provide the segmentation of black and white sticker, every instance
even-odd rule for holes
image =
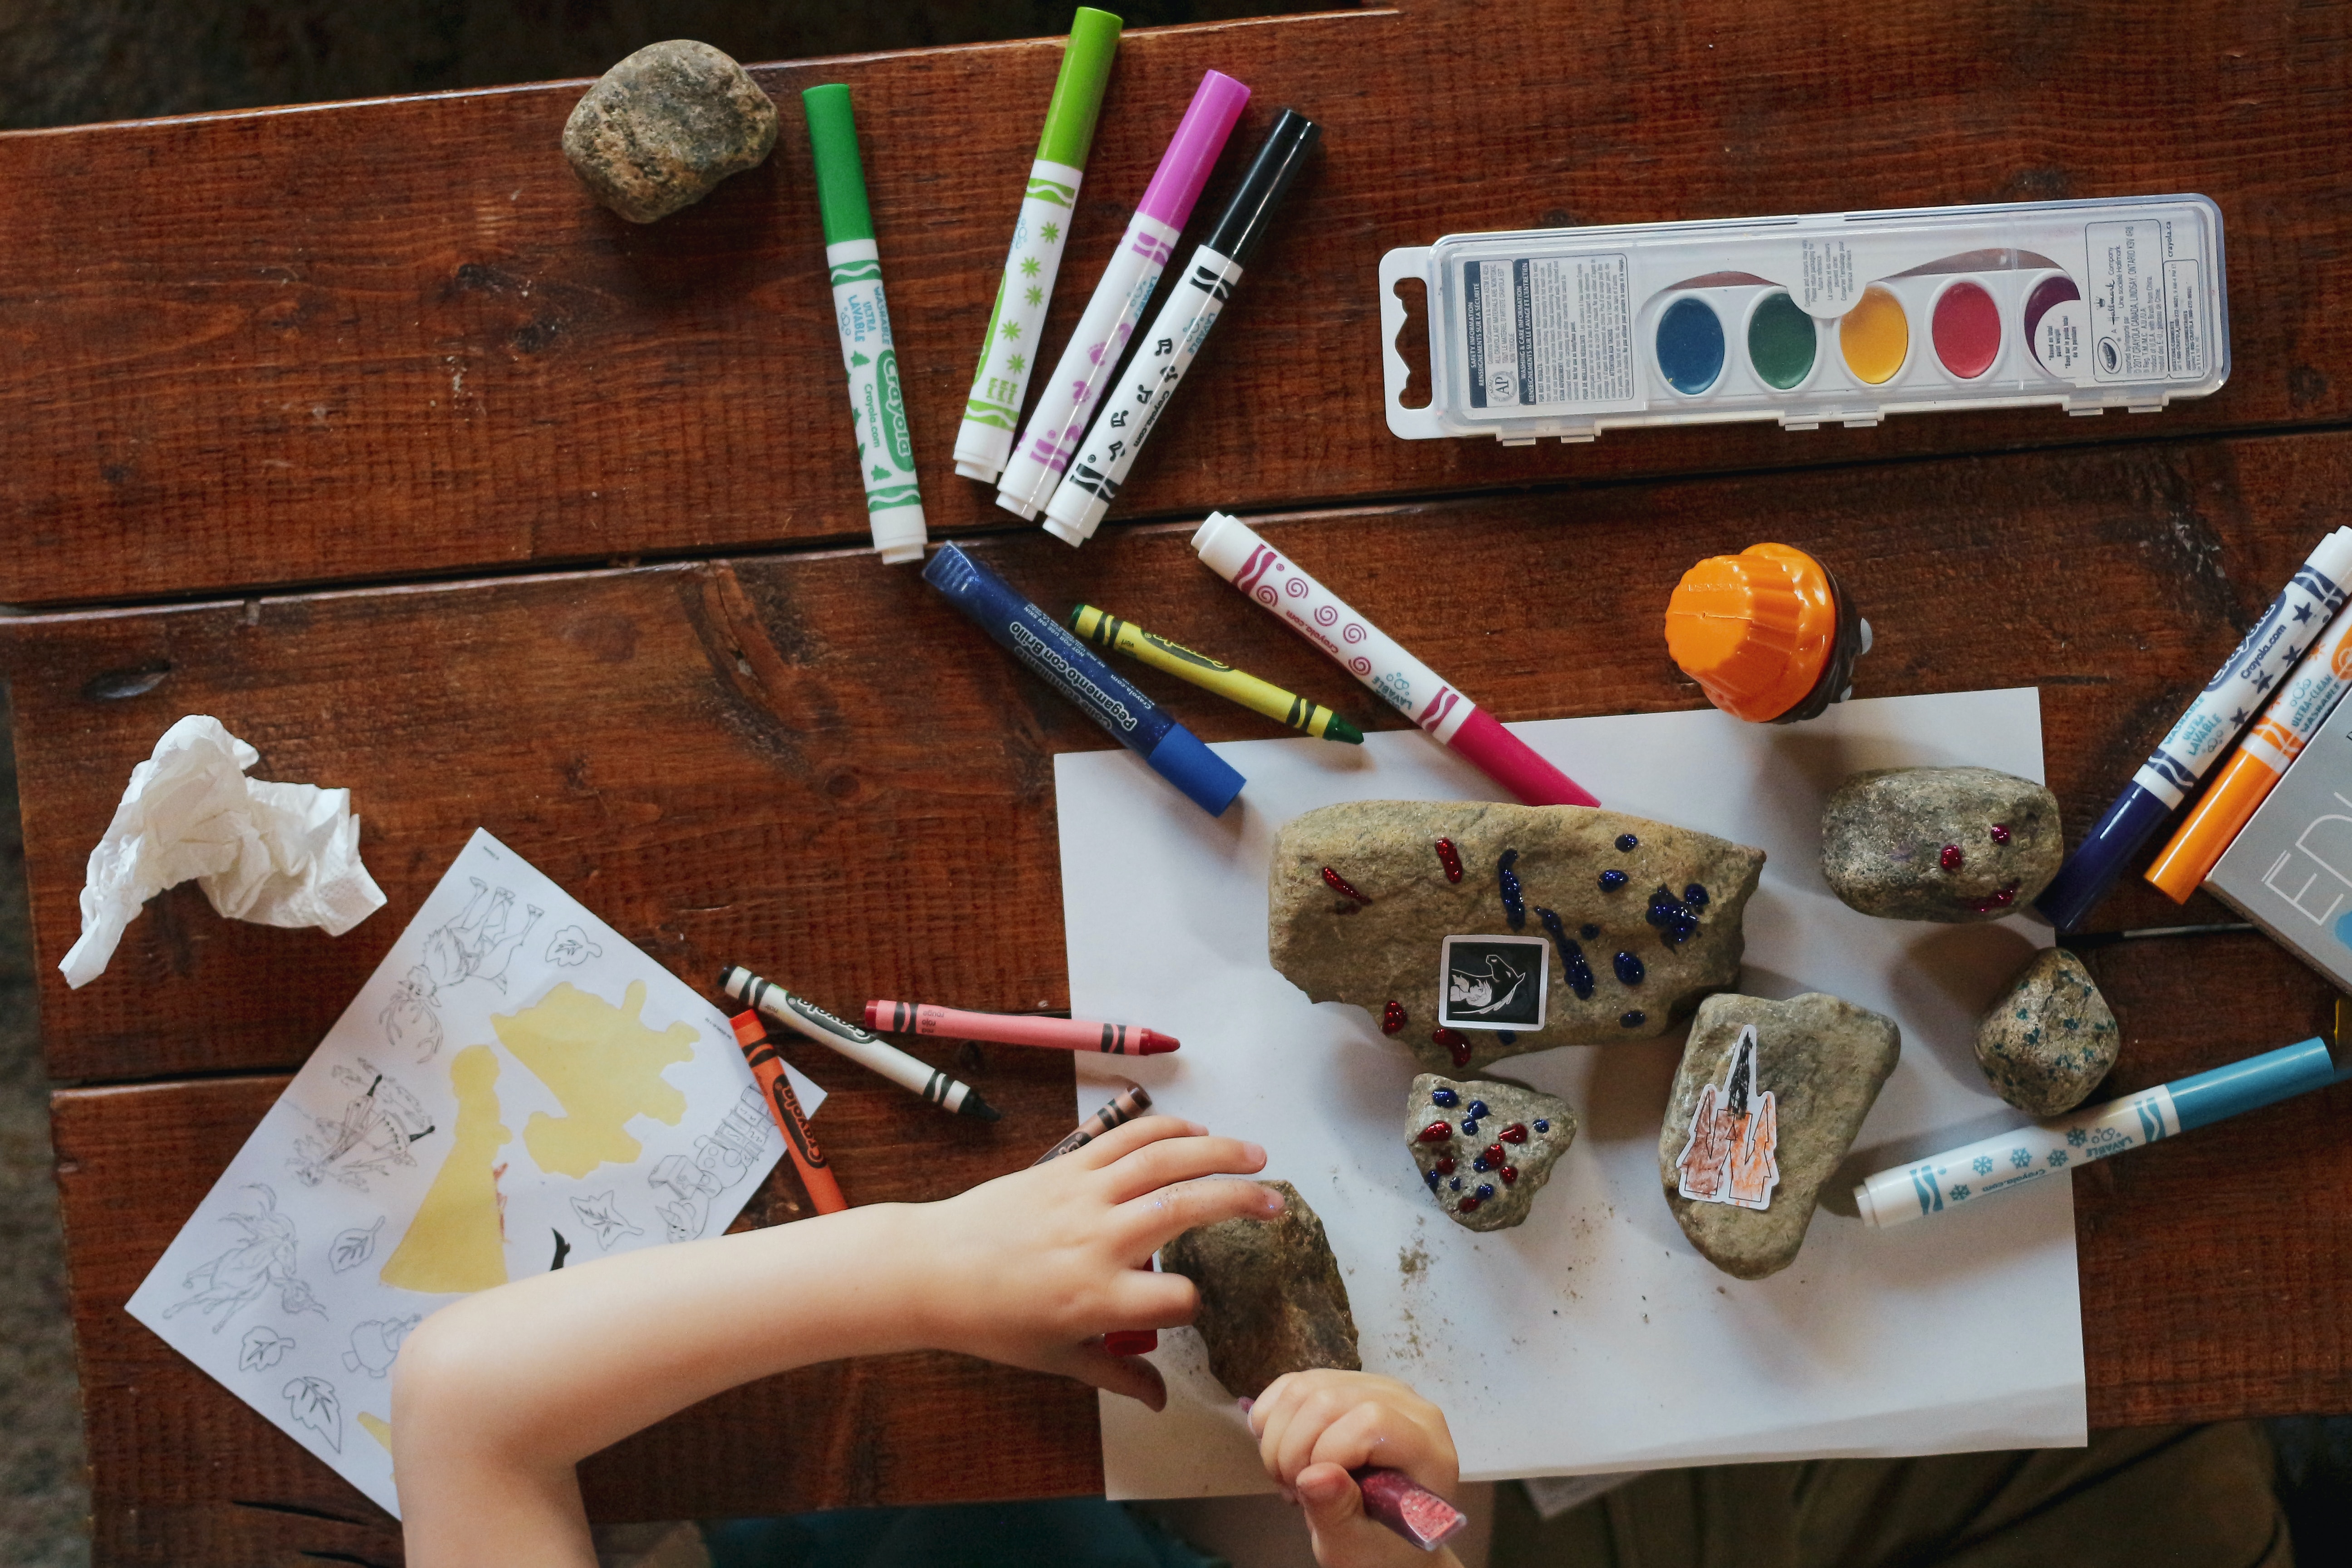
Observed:
[[[1442,948],[1439,1024],[1451,1028],[1523,1032],[1542,1029],[1547,1016],[1549,945],[1544,939],[1506,935],[1455,935],[1445,937]]]

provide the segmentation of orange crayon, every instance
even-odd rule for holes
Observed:
[[[2194,892],[2352,686],[2352,607],[2336,615],[2279,689],[2278,693],[2144,876],[2178,904]]]
[[[1670,655],[1716,707],[1745,721],[1789,723],[1815,717],[1849,692],[1853,661],[1871,647],[1871,633],[1828,569],[1804,552],[1778,543],[1760,543],[1734,555],[1711,557],[1685,573],[1670,598],[1664,624]]]
[[[784,1138],[791,1158],[816,1214],[838,1213],[849,1206],[835,1178],[814,1138],[778,1053],[756,1012],[747,1011],[730,1018],[734,1033],[765,1097],[772,1115]]]

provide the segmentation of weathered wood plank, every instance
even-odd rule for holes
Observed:
[[[478,824],[488,827],[697,985],[730,961],[765,965],[834,1005],[908,989],[1003,1008],[1066,1005],[1050,755],[1106,743],[1081,716],[1013,665],[916,579],[844,554],[761,558],[464,584],[29,619],[0,626],[0,665],[13,679],[32,904],[50,1072],[68,1082],[292,1068],[307,1055]],[[1580,499],[1573,532],[1554,528],[1558,498],[1522,497],[1299,516],[1266,529],[1438,668],[1507,719],[1692,707],[1698,696],[1666,658],[1657,620],[1675,576],[1699,554],[1783,536],[1829,559],[1874,623],[1878,645],[1856,672],[1859,694],[2041,686],[2048,774],[2079,834],[2306,552],[2352,479],[2352,434],[2158,444],[1602,489]],[[391,905],[341,940],[220,921],[192,887],[155,900],[98,983],[68,993],[53,966],[78,932],[81,873],[130,771],[176,716],[209,711],[263,752],[257,775],[353,787],[365,855]],[[1037,535],[987,543],[982,552],[1046,605],[1097,602],[1378,723],[1398,721],[1192,559],[1182,528],[1152,528],[1074,552]],[[1266,734],[1271,727],[1216,699],[1145,672],[1141,681],[1210,739]],[[2117,895],[2108,919],[2160,924],[2173,908],[2144,888]],[[142,684],[109,674],[142,668],[162,679],[133,697],[91,696]],[[1172,792],[1139,809],[1190,810]]]
[[[92,1470],[98,1560],[111,1563],[299,1563],[306,1552],[348,1552],[356,1561],[398,1563],[397,1525],[126,1313],[121,1307],[286,1082],[276,1076],[68,1092],[56,1098],[53,1117],[70,1257],[78,1352]],[[1076,1384],[950,1355],[908,1355],[814,1367],[712,1399],[595,1458],[583,1470],[593,1513],[601,1520],[735,1517],[834,1507],[1096,1492],[1102,1487],[1094,1394]],[[1071,1122],[1069,1066],[1033,1053],[987,1079],[1008,1115],[994,1130],[926,1110],[900,1090],[823,1062],[803,1063],[836,1088],[819,1117],[827,1154],[856,1202],[934,1198],[1025,1163]],[[747,1221],[793,1218],[803,1201],[782,1165],[747,1211]]]
[[[1223,66],[1257,89],[1240,142],[1292,103],[1328,124],[1327,151],[1140,467],[1120,512],[1129,516],[1857,459],[2343,420],[2352,408],[2352,224],[2336,155],[2352,133],[2352,50],[2330,7],[1979,7],[1963,26],[1924,0],[1823,9],[1786,0],[1683,7],[1492,1],[1137,33],[1125,43],[1045,342],[1056,352],[1199,72]],[[0,603],[115,600],[863,537],[796,91],[820,79],[854,83],[929,506],[940,531],[1009,524],[947,459],[1055,53],[1050,41],[764,68],[760,79],[787,109],[777,155],[686,215],[638,230],[589,202],[556,147],[579,83],[0,136],[12,265],[0,285],[0,510],[18,547],[0,565]],[[1380,418],[1373,268],[1381,251],[1456,230],[2181,190],[2211,194],[2227,215],[2236,372],[2222,394],[2147,423],[2019,411],[1790,435],[1765,426],[1613,435],[1591,448],[1394,441]]]

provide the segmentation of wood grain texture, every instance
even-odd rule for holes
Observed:
[[[122,1310],[127,1300],[287,1081],[282,1077],[242,1078],[61,1093],[53,1118],[73,1280],[72,1304],[92,1468],[97,1561],[116,1564],[295,1564],[339,1552],[346,1562],[399,1563],[397,1523]],[[1078,1384],[955,1356],[929,1353],[825,1364],[736,1389],[646,1431],[590,1460],[582,1471],[593,1514],[605,1520],[740,1517],[835,1507],[1095,1493],[1102,1489],[1095,1394]],[[804,1061],[837,1088],[820,1114],[826,1153],[856,1202],[935,1197],[1024,1164],[1069,1127],[1070,1080],[1067,1062],[1026,1065],[1004,1121],[992,1130],[914,1105],[903,1091]],[[803,1203],[783,1163],[737,1226],[792,1218]]]
[[[1962,26],[1927,0],[1822,7],[1781,0],[1681,7],[1427,0],[1408,8],[1134,33],[1123,46],[1042,353],[1056,353],[1200,71],[1222,66],[1256,89],[1240,144],[1291,103],[1327,124],[1326,151],[1138,469],[1119,516],[1285,505],[2344,421],[2352,400],[2352,208],[2342,198],[2339,150],[2352,135],[2352,52],[2340,5],[1982,6]],[[0,563],[0,603],[117,600],[864,538],[796,91],[821,79],[853,83],[927,500],[936,532],[1013,525],[947,460],[1058,47],[1050,40],[761,68],[787,113],[775,157],[681,216],[640,230],[590,203],[556,147],[579,83],[0,136],[12,267],[0,284],[0,510],[19,547]],[[1784,433],[1768,426],[1622,433],[1580,448],[1393,440],[1381,421],[1373,268],[1381,251],[1454,231],[2188,190],[2211,194],[2226,214],[2235,373],[2221,394],[2153,419],[2066,419],[2050,409],[1896,419],[1876,430]],[[1207,194],[1205,214],[1234,178],[1234,156]]]

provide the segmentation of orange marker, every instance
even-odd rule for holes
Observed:
[[[807,1121],[784,1070],[782,1059],[769,1040],[759,1014],[748,1010],[730,1019],[739,1043],[762,1090],[804,1189],[817,1214],[839,1213],[849,1206],[835,1178],[809,1130]]]
[[[2338,613],[2280,687],[2277,694],[2216,779],[2145,874],[2147,880],[2177,902],[2187,901],[2352,685],[2352,608]]]
[[[1664,625],[1670,655],[1718,709],[1749,721],[1790,722],[1815,717],[1850,692],[1853,663],[1871,646],[1871,633],[1826,567],[1799,549],[1763,542],[1733,556],[1710,557],[1686,572],[1671,596]]]

